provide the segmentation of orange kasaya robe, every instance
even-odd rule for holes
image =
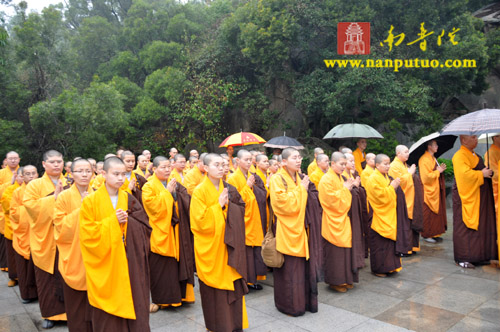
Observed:
[[[82,198],[78,189],[74,183],[69,189],[61,193],[56,200],[54,218],[54,236],[59,255],[58,267],[62,277],[67,285],[72,288],[79,291],[84,291],[87,289],[86,284],[86,276],[80,246],[79,236],[80,232],[79,221]],[[94,190],[89,186],[87,191],[90,195]]]
[[[128,319],[136,319],[129,274],[128,262],[125,249],[127,229],[127,223],[119,224],[115,211],[119,209],[127,211],[128,207],[128,199],[127,192],[120,189],[118,193],[118,201],[115,209],[105,186],[101,186],[97,191],[84,198],[80,211],[80,244],[83,261],[85,266],[87,290],[90,305],[116,316]]]
[[[495,145],[491,145],[490,149],[485,153],[484,158],[485,165],[493,171],[492,181],[493,191],[495,202],[495,209],[498,210],[498,193],[499,173],[498,175],[499,168],[498,166],[500,158],[500,147]]]
[[[194,190],[203,180],[205,176],[205,174],[201,172],[197,165],[195,167],[188,172],[184,178],[184,186],[185,186],[187,190],[189,195],[192,195]]]
[[[367,165],[363,171],[362,173],[359,173],[361,178],[361,185],[366,188],[366,183],[369,177],[370,177],[374,170],[372,167]]]
[[[228,265],[228,254],[227,247],[224,241],[226,223],[225,221],[227,208],[223,210],[219,202],[219,197],[225,187],[220,179],[218,191],[209,178],[205,177],[202,183],[194,190],[191,201],[190,212],[191,229],[194,236],[194,250],[197,273],[199,278],[207,285],[214,288],[234,291],[234,281],[243,277],[233,267]]]
[[[30,258],[30,239],[29,235],[30,229],[30,217],[23,205],[23,198],[26,188],[26,184],[23,184],[13,192],[10,208],[10,221],[13,232],[13,247],[16,252],[27,260]]]
[[[9,167],[0,170],[0,198],[3,194],[3,193],[7,187],[11,185],[13,175],[18,171],[19,165],[14,172],[11,171]],[[5,223],[4,214],[1,208],[0,211],[0,234],[4,234]]]
[[[55,185],[46,173],[40,178],[32,180],[26,187],[23,199],[23,204],[30,217],[30,242],[31,256],[35,265],[36,266],[47,273],[54,274],[54,270],[56,250],[56,244],[54,238],[54,234],[53,219],[54,215],[55,199],[53,194],[55,190]],[[63,181],[63,187],[66,183],[65,178],[61,175],[59,179]]]
[[[434,170],[437,162],[435,158],[427,151],[420,157],[418,165],[419,169],[419,174],[423,185],[424,193],[424,202],[434,214],[439,214],[440,192],[440,188],[439,179],[441,174],[438,170]]]
[[[148,168],[147,167],[145,171],[143,171],[138,165],[137,168],[132,172],[142,176],[147,179],[151,174]]]
[[[389,175],[394,178],[400,178],[400,185],[405,195],[406,202],[408,215],[409,219],[413,219],[413,212],[415,196],[415,189],[412,175],[408,172],[408,168],[406,164],[402,162],[399,158],[395,157],[393,161],[390,166]]]
[[[366,161],[365,156],[366,158],[366,153],[361,151],[359,148],[358,148],[353,151],[353,155],[355,160],[355,168],[358,173],[358,174],[362,174],[363,170],[362,163]]]
[[[264,185],[267,191],[268,189],[267,182],[267,178],[263,171],[257,167],[256,169],[256,173],[261,179],[264,184]]]
[[[373,210],[373,216],[371,228],[381,236],[391,240],[396,241],[397,231],[397,199],[396,192],[390,184],[390,180],[388,176],[383,174],[378,170],[376,169],[369,178],[365,187],[369,203]]]
[[[237,189],[245,203],[245,246],[261,246],[264,237],[260,212],[257,200],[255,196],[252,188],[248,186],[247,181],[249,174],[247,171],[246,177],[240,168],[230,175],[227,182],[232,185]]]
[[[308,176],[311,176],[314,171],[318,168],[317,163],[315,158],[308,166],[307,171]]]
[[[452,159],[457,188],[462,202],[462,218],[465,225],[470,229],[477,230],[479,225],[480,203],[480,187],[484,182],[483,172],[479,170],[473,170],[479,162],[479,157],[474,153],[463,146],[462,146],[455,154]]]
[[[321,234],[326,240],[337,247],[352,248],[352,232],[350,220],[348,213],[351,207],[352,197],[350,190],[344,186],[344,181],[341,175],[336,174],[331,168],[322,178],[319,184],[319,199],[323,209]]]
[[[313,182],[315,185],[317,189],[318,187],[321,179],[328,171],[325,173],[320,167],[316,167],[316,168],[309,177],[311,182]]]
[[[271,177],[270,182],[270,195],[272,208],[278,220],[276,228],[276,249],[281,253],[292,256],[309,258],[309,251],[308,238],[305,227],[305,215],[307,200],[307,190],[301,183],[301,179],[297,173],[295,182],[284,167]]]
[[[5,223],[4,228],[4,234],[5,238],[9,240],[13,240],[13,231],[11,226],[10,215],[10,209],[11,201],[13,194],[14,190],[20,187],[19,183],[16,181],[14,183],[6,188],[3,193],[0,200],[2,206],[2,210],[4,214],[4,219]]]
[[[95,191],[101,187],[105,180],[103,175],[101,174],[99,174],[91,181],[90,185]]]

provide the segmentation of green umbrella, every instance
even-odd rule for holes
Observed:
[[[322,139],[334,139],[357,138],[375,138],[380,139],[384,137],[376,130],[370,126],[365,124],[351,123],[347,123],[345,124],[341,124],[336,126],[327,133]]]

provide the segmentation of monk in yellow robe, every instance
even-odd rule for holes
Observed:
[[[256,173],[260,178],[264,184],[265,188],[268,188],[267,178],[268,178],[269,161],[268,157],[264,154],[260,154],[256,156],[256,163],[257,165],[256,169]]]
[[[189,171],[188,172],[184,178],[184,185],[191,196],[193,192],[197,185],[198,185],[202,182],[205,175],[205,170],[203,162],[203,158],[208,154],[206,153],[202,153],[198,161],[195,166]]]
[[[18,178],[23,179],[23,184],[13,192],[12,199],[10,205],[10,221],[13,233],[13,237],[12,241],[15,257],[19,287],[21,298],[24,304],[29,303],[36,300],[38,296],[33,261],[30,256],[29,230],[30,224],[29,216],[26,211],[23,205],[23,198],[26,186],[31,180],[38,178],[37,169],[30,164],[18,169]]]
[[[248,292],[245,279],[243,279],[246,269],[244,241],[245,234],[244,225],[244,207],[231,202],[239,196],[235,188],[228,184],[226,188],[222,180],[223,172],[223,159],[219,155],[211,153],[205,156],[204,160],[205,170],[207,174],[202,183],[195,188],[192,197],[190,211],[191,227],[194,237],[194,249],[196,266],[200,287],[200,292],[206,329],[214,332],[227,331],[238,331],[248,327],[248,322],[244,294]],[[226,222],[239,226],[240,230],[237,234],[226,226]],[[237,241],[231,244],[232,251],[228,251],[229,244],[225,243],[225,238],[233,238]],[[240,253],[240,259],[236,260],[233,254]]]
[[[85,269],[82,258],[79,235],[79,220],[82,201],[85,197],[93,192],[90,183],[93,172],[92,164],[86,159],[79,158],[73,161],[71,168],[71,172],[74,180],[72,186],[58,195],[55,205],[54,220],[54,236],[59,256],[58,267],[63,279],[63,290],[65,301],[65,306],[68,322],[67,321],[69,331],[92,331],[91,321],[86,318],[86,313],[90,308],[88,300],[86,282]]]
[[[142,189],[143,185],[147,182],[146,178],[145,178],[139,174],[133,172],[135,167],[135,155],[130,151],[126,150],[121,153],[120,157],[123,161],[126,167],[126,178],[123,184],[121,189],[132,195],[142,204]]]
[[[176,307],[181,306],[183,302],[193,303],[195,299],[193,285],[193,275],[194,269],[186,279],[180,279],[181,262],[185,258],[181,253],[182,246],[180,233],[184,230],[180,227],[178,214],[183,213],[177,208],[178,194],[176,190],[178,184],[175,179],[168,180],[172,169],[169,158],[158,156],[153,159],[154,173],[143,187],[143,200],[145,211],[147,212],[152,230],[150,242],[150,275],[152,302],[150,312],[155,312],[161,307],[171,306]],[[188,227],[186,237],[190,236]]]
[[[310,181],[314,183],[317,189],[318,188],[321,178],[328,172],[330,160],[326,154],[319,154],[316,158],[316,162],[317,166],[315,170],[309,175]]]
[[[361,186],[366,187],[367,178],[368,179],[375,169],[375,154],[371,153],[367,153],[369,154],[366,154],[366,166],[363,171],[360,175],[361,179]]]
[[[365,198],[366,202],[366,208],[363,212],[365,215],[363,225],[363,230],[365,242],[365,258],[368,258],[369,248],[369,238],[371,226],[371,223],[373,215],[373,210],[370,208],[366,193],[366,185],[368,179],[375,169],[375,154],[371,153],[366,153],[366,166],[360,176],[361,178],[361,186],[364,191]]]
[[[8,287],[15,287],[18,283],[18,277],[15,256],[15,252],[13,248],[13,231],[11,226],[10,217],[10,206],[13,193],[16,189],[20,187],[23,182],[22,176],[16,176],[15,182],[6,188],[3,193],[0,200],[1,205],[4,215],[5,227],[4,225],[5,246],[7,257],[8,273],[9,279],[8,283]],[[22,167],[17,170],[21,170],[22,173]]]
[[[43,156],[42,164],[46,173],[40,178],[31,181],[26,188],[23,199],[23,204],[30,217],[30,244],[31,254],[35,267],[35,273],[38,291],[39,303],[41,314],[44,319],[42,327],[49,328],[54,326],[54,321],[66,320],[66,316],[63,297],[59,295],[63,293],[61,278],[58,268],[57,250],[54,238],[54,231],[53,222],[55,202],[58,196],[66,185],[66,179],[62,176],[62,172],[64,163],[62,154],[54,150],[48,150]]]
[[[474,263],[482,264],[498,258],[496,219],[491,181],[492,171],[484,165],[483,159],[474,152],[478,142],[476,135],[460,135],[461,148],[455,154],[452,159],[454,169],[455,183],[452,189],[453,199],[453,229],[454,257],[457,264],[464,268],[474,268]]]
[[[316,147],[314,150],[314,160],[308,165],[307,172],[308,176],[311,176],[314,171],[316,170],[317,166],[317,161],[316,159],[319,154],[324,154],[324,150],[322,148]]]
[[[309,290],[309,284],[307,280],[307,267],[310,256],[310,251],[307,232],[305,227],[306,209],[308,198],[309,177],[305,176],[301,179],[299,172],[302,160],[299,151],[293,148],[285,148],[282,153],[283,168],[270,178],[270,191],[271,205],[276,218],[276,249],[284,255],[284,263],[282,267],[273,269],[274,279],[274,295],[275,305],[279,311],[292,316],[299,316],[304,314],[306,310],[311,310],[308,304]]]
[[[103,170],[103,166],[104,162],[100,161],[96,163],[96,176],[92,179],[90,184],[93,189],[96,190],[104,183]]]
[[[319,199],[323,208],[322,223],[322,230],[324,257],[325,281],[330,287],[338,292],[346,292],[348,288],[353,288],[353,282],[359,282],[358,272],[353,272],[352,265],[352,234],[351,221],[348,213],[351,207],[352,196],[350,191],[354,184],[355,179],[349,178],[344,182],[342,175],[345,169],[347,162],[345,155],[340,152],[333,152],[332,157],[331,167],[328,171],[321,179],[318,190],[319,192]]]
[[[12,184],[14,184],[17,170],[19,166],[20,159],[18,153],[14,151],[11,151],[6,154],[6,158],[4,159],[5,167],[0,170],[0,197],[1,197],[5,189]],[[0,209],[0,270],[4,271],[8,271],[7,262],[7,258],[4,233],[5,223],[4,215],[2,209]]]
[[[139,175],[140,175],[146,179],[148,179],[151,175],[151,174],[148,169],[149,161],[144,155],[139,155],[137,158],[137,167],[133,172]]]
[[[104,166],[105,184],[96,191],[84,198],[80,210],[80,244],[83,262],[85,267],[87,292],[90,305],[90,315],[94,331],[150,331],[149,320],[149,264],[148,260],[151,229],[149,225],[147,216],[139,201],[121,188],[126,178],[127,169],[123,161],[115,156],[105,159]]]
[[[413,179],[416,169],[416,164],[409,166],[406,163],[409,157],[409,149],[404,145],[397,145],[395,151],[396,155],[390,166],[389,174],[391,177],[400,179],[400,186],[404,193],[407,210],[407,215],[411,223],[413,219],[413,214],[415,202],[415,187]],[[412,250],[407,253],[409,254],[420,251],[419,238],[420,234],[414,231],[409,228],[408,234],[411,239]]]
[[[279,169],[279,162],[277,160],[273,159],[271,159],[270,161],[269,159],[269,164],[268,173],[269,179],[272,175],[276,174]]]
[[[485,162],[489,168],[493,171],[492,181],[493,191],[495,202],[495,206],[496,212],[498,209],[498,186],[499,180],[498,182],[499,177],[498,173],[499,169],[498,166],[500,159],[500,134],[496,135],[489,136],[492,138],[493,143],[487,152],[485,153],[484,158]]]
[[[360,138],[357,142],[357,148],[353,153],[355,159],[356,165],[356,171],[360,174],[361,174],[366,165],[366,155],[365,151],[367,146],[367,142],[365,138]]]
[[[257,176],[249,172],[252,162],[252,156],[250,152],[244,149],[238,151],[237,156],[239,160],[239,165],[237,170],[228,178],[227,182],[235,187],[238,191],[245,203],[245,234],[246,256],[248,272],[247,277],[248,287],[255,290],[263,290],[262,286],[257,283],[258,280],[265,280],[267,271],[267,268],[263,262],[261,254],[261,248],[264,235],[261,216],[258,202],[253,189]]]
[[[234,148],[233,146],[229,146],[226,148],[226,152],[229,158],[230,170],[230,171],[234,171],[237,167],[238,166],[233,164],[233,158]],[[200,159],[202,159],[201,157]]]
[[[183,184],[184,182],[184,171],[186,167],[186,159],[184,155],[178,153],[174,155],[173,162],[173,169],[170,176],[169,181],[169,183],[172,178],[175,178],[178,183]]]
[[[423,215],[423,228],[421,234],[425,241],[431,243],[435,243],[442,240],[441,235],[444,234],[447,228],[446,203],[446,192],[444,175],[443,173],[446,169],[446,164],[443,163],[440,165],[434,155],[438,149],[438,144],[434,139],[427,143],[427,150],[420,158],[418,163],[420,179],[422,180],[424,194]]]
[[[390,160],[388,156],[383,154],[378,154],[375,159],[376,170],[372,173],[368,179],[365,187],[368,200],[373,211],[373,216],[369,238],[370,238],[370,262],[372,272],[377,276],[382,277],[386,277],[388,273],[397,272],[401,270],[401,259],[396,254],[397,218],[397,199],[396,190],[399,186],[400,182],[399,177],[391,181],[388,176],[390,165]]]

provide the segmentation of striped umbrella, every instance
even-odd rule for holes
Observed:
[[[263,138],[256,134],[248,132],[241,132],[230,135],[219,145],[219,147],[238,146],[243,146],[248,145],[265,143],[266,142]]]
[[[500,132],[500,109],[484,109],[461,116],[447,124],[440,132],[441,135],[474,135],[479,136],[482,134],[488,134]]]

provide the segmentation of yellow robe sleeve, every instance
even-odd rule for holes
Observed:
[[[105,187],[101,187],[98,191],[86,197],[83,201],[80,213],[80,244],[86,272],[87,293],[91,305],[113,315],[128,319],[136,318],[130,283],[128,264],[123,238],[124,234],[119,224],[109,196]],[[120,189],[117,209],[127,210],[128,204],[128,198],[125,192]]]
[[[405,200],[406,202],[408,215],[409,219],[413,219],[413,212],[415,196],[415,190],[412,175],[408,171],[407,166],[396,157],[391,164],[389,172],[389,175],[394,178],[400,178],[400,185],[405,195]]]
[[[316,170],[317,166],[316,158],[315,160],[314,158],[313,162],[310,163],[307,169],[307,172],[308,176],[312,176],[310,175]]]
[[[377,170],[375,170],[367,181],[366,191],[368,200],[373,210],[373,216],[371,228],[384,237],[396,241],[397,231],[397,198],[395,190],[390,184],[389,178],[383,175]]]
[[[276,236],[276,247],[279,252],[292,256],[309,258],[309,251],[308,240],[304,224],[307,199],[307,190],[301,185],[299,174],[295,183],[285,169],[281,169],[277,174],[271,177],[270,182],[270,195],[272,208],[274,213],[277,217]],[[287,187],[284,186],[283,180],[287,182]]]
[[[484,184],[484,179],[482,171],[473,169],[478,165],[479,158],[465,147],[461,146],[460,150],[456,152],[452,159],[453,165],[457,188],[462,202],[462,217],[463,221],[467,227],[474,230],[478,229],[479,222],[480,194],[480,186]]]
[[[174,206],[174,200],[172,195],[163,185],[154,173],[142,189],[142,199],[145,210],[149,217],[150,226],[152,227],[152,231],[150,241],[151,251],[160,255],[177,258],[175,260],[179,260],[178,226],[172,227],[172,218]]]
[[[350,209],[352,200],[352,196],[349,190],[344,185],[344,181],[335,172],[330,169],[322,178],[319,184],[319,199],[323,209],[322,220],[322,227],[321,231],[323,238],[337,247],[352,248],[352,230],[348,213]]]
[[[485,153],[484,157],[484,161],[487,166],[494,172],[492,177],[492,181],[493,191],[495,202],[495,209],[498,210],[498,183],[499,177],[498,170],[499,172],[498,164],[500,157],[500,149],[497,145],[492,145],[490,149]]]
[[[315,171],[310,175],[310,179],[315,185],[317,189],[319,185],[321,179],[325,174],[318,166]]]
[[[11,240],[13,239],[13,233],[10,221],[10,206],[13,193],[18,187],[19,189],[19,185],[16,181],[15,183],[7,187],[3,194],[1,199],[1,203],[4,215],[5,220],[4,229],[4,235],[6,239]]]
[[[359,148],[357,148],[354,152],[353,150],[353,155],[355,159],[355,168],[358,173],[358,174],[362,174],[363,171],[362,162],[366,161],[365,157]]]
[[[247,180],[239,167],[228,179],[227,182],[232,185],[237,189],[245,203],[245,244],[248,246],[261,246],[264,236],[262,229],[262,223],[258,203],[253,191],[254,190],[247,185]]]
[[[418,162],[419,170],[419,174],[423,185],[424,193],[424,202],[429,208],[433,213],[438,214],[439,210],[440,196],[440,190],[439,179],[441,174],[438,170],[434,170],[436,162],[433,156],[426,151],[421,157]]]

